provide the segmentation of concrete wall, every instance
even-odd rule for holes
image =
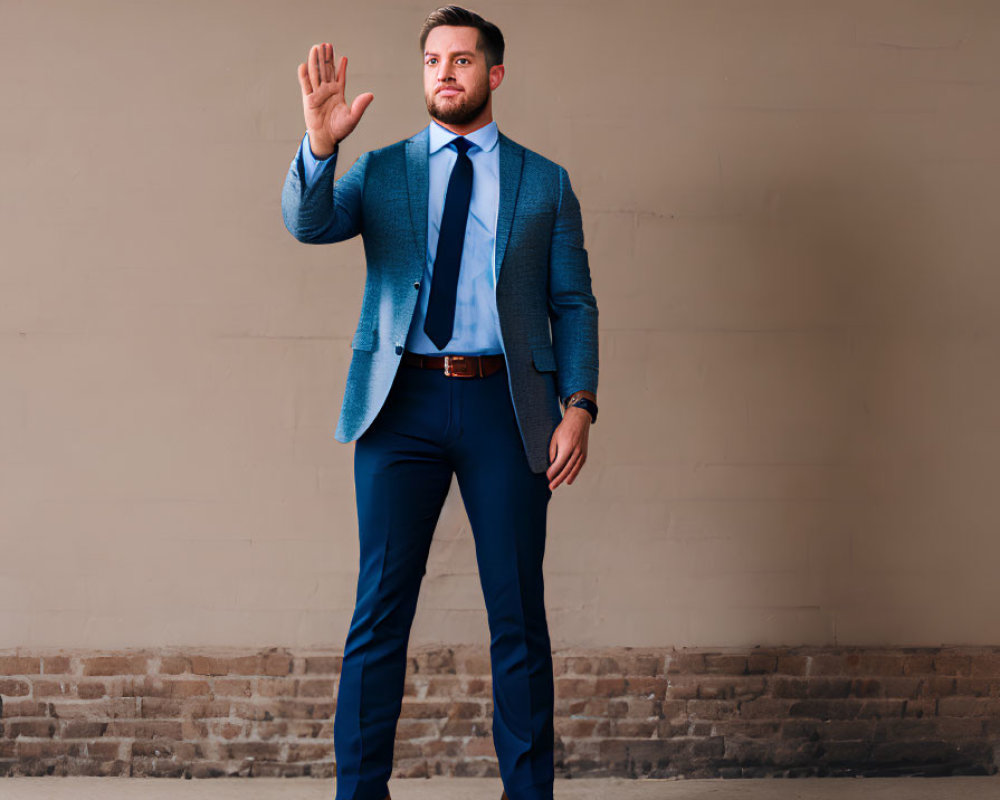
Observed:
[[[553,644],[586,647],[857,643],[899,645],[997,642],[998,468],[999,160],[1000,8],[991,2],[601,2],[479,2],[473,7],[500,25],[507,39],[507,76],[493,103],[500,130],[567,167],[581,202],[601,322],[600,422],[592,430],[590,459],[574,485],[558,487],[551,502],[545,574]],[[373,91],[376,99],[344,148],[338,174],[363,152],[407,137],[427,124],[416,36],[430,3],[2,1],[0,192],[0,646],[104,648],[161,645],[340,646],[354,601],[358,548],[350,446],[333,440],[364,277],[361,241],[309,248],[288,236],[280,215],[280,186],[304,129],[296,68],[313,42],[329,40],[350,59],[348,94]],[[483,643],[488,636],[471,535],[457,487],[452,487],[432,549],[411,642]]]

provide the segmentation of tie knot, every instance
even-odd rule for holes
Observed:
[[[460,155],[465,153],[474,143],[460,136],[452,140],[451,144],[455,145]]]

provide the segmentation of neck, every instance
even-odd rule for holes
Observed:
[[[493,121],[491,103],[484,108],[482,113],[474,120],[465,124],[461,124],[447,123],[434,117],[431,118],[440,125],[450,131],[458,135],[466,135],[488,125]]]

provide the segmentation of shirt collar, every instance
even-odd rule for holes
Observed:
[[[488,124],[470,133],[464,135],[465,138],[484,151],[490,151],[498,142],[498,131],[497,124],[494,119]],[[456,138],[458,135],[444,127],[435,120],[431,120],[429,127],[429,154],[433,154]]]

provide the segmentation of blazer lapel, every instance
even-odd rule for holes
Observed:
[[[406,141],[405,157],[411,228],[422,268],[427,256],[428,197],[429,193],[429,129],[425,128]],[[521,181],[524,153],[525,149],[498,131],[500,192],[495,247],[497,277],[497,284],[512,227]]]
[[[498,130],[500,192],[495,246],[496,276],[496,285],[499,286],[501,268],[512,226],[521,182],[524,148],[514,142]]]
[[[405,155],[411,226],[415,239],[421,271],[427,259],[429,174],[429,129],[425,128],[406,141]]]

